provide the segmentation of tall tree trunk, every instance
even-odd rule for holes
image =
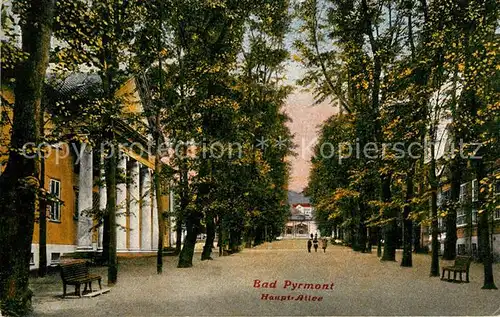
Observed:
[[[42,277],[46,276],[47,272],[47,248],[46,244],[47,238],[47,201],[45,195],[40,195],[39,198],[39,261],[38,276]],[[40,160],[40,188],[45,189],[45,159],[42,153]],[[42,126],[43,124],[43,112],[42,110],[41,121]],[[40,129],[43,131],[43,128]]]
[[[417,253],[424,253],[425,250],[424,250],[421,239],[422,230],[422,226],[421,223],[416,223],[418,224],[414,224],[414,252]],[[419,181],[418,186],[418,198],[422,198],[424,194],[424,180],[423,178]],[[423,156],[422,154],[418,164],[419,168],[419,172],[423,175],[424,167]],[[423,143],[423,137],[420,142]]]
[[[217,235],[218,243],[217,243],[219,251],[219,257],[223,256],[223,233],[221,219],[220,215],[218,216],[217,227]]]
[[[163,268],[163,253],[164,245],[165,227],[164,210],[160,178],[161,161],[160,150],[161,135],[160,124],[160,118],[161,110],[159,107],[156,114],[155,131],[156,152],[154,176],[157,205],[158,233],[157,270],[157,274],[162,274]],[[159,90],[159,95],[160,107],[163,106],[163,72],[161,51],[162,51],[161,42],[163,15],[163,2],[160,1],[159,27],[158,38],[157,42],[158,46],[159,76],[160,85]]]
[[[357,241],[357,246],[359,252],[365,253],[366,251],[367,237],[367,228],[365,222],[365,218],[364,216],[367,208],[366,207],[362,202],[359,206],[359,211],[358,209],[359,217]]]
[[[388,215],[391,220],[385,225],[384,230],[384,247],[382,256],[381,261],[396,261],[396,250],[397,228],[396,215],[397,211],[395,208],[391,208]],[[391,200],[391,175],[386,175],[382,177],[382,198],[383,202],[389,203]]]
[[[437,197],[438,183],[436,172],[436,163],[434,151],[434,147],[432,144],[430,148],[431,158],[429,170],[429,179],[431,194],[431,221],[432,219],[431,229],[432,245],[431,243],[432,251],[432,258],[431,263],[430,276],[439,276],[439,249],[440,247],[438,239]],[[430,131],[431,135],[434,135],[433,131]]]
[[[229,248],[233,254],[234,253],[239,252],[239,248],[241,241],[241,239],[239,231],[233,230],[231,230],[229,231],[230,235],[229,244]],[[267,235],[266,238],[266,242],[269,242],[268,239]]]
[[[423,251],[423,249],[421,239],[421,225],[418,223],[417,223],[413,225],[413,243],[414,241],[413,248],[413,252],[416,253],[422,253]]]
[[[197,236],[199,229],[199,217],[197,213],[191,212],[186,218],[186,228],[187,234],[179,257],[178,268],[185,268],[192,267],[192,262],[196,241]]]
[[[107,234],[109,238],[108,252],[108,285],[112,285],[116,284],[117,280],[118,265],[117,260],[117,238],[116,231],[117,227],[116,220],[117,179],[117,155],[119,155],[119,145],[113,144],[111,148],[111,155],[107,158],[106,165],[106,177],[107,204],[106,207],[109,226]]]
[[[41,194],[38,201],[39,205],[39,261],[38,276],[42,277],[46,276],[47,272],[47,248],[46,244],[47,238],[47,204],[46,195]],[[45,154],[43,151],[40,155],[40,169],[39,180],[41,190],[45,189]],[[39,119],[40,136],[42,140],[45,134],[44,127],[44,118],[45,108],[42,102]]]
[[[359,205],[358,208],[352,208],[350,218],[354,220],[352,225],[351,223],[350,227],[351,231],[351,235],[350,239],[351,245],[353,251],[360,251],[359,240],[359,228],[361,221],[359,217],[358,218],[359,209]]]
[[[119,151],[120,151],[116,138],[113,117],[116,113],[106,113],[104,120],[103,132],[105,141],[110,144],[110,154],[105,164],[106,191],[107,197],[106,211],[109,225],[107,231],[109,244],[107,246],[108,258],[108,285],[112,285],[116,284],[118,271],[117,252],[117,240],[116,231],[117,227],[116,218],[117,207],[116,203],[117,195],[117,168]],[[104,95],[109,102],[116,103],[113,87],[116,73],[119,68],[119,63],[117,59],[118,51],[114,40],[110,38],[110,34],[106,33],[102,36],[103,52],[100,62],[103,67],[100,71],[103,77],[102,84]],[[114,27],[114,36],[119,38],[121,31],[121,24],[118,17],[117,1],[112,4],[113,15],[110,7],[106,7],[102,12],[102,19]]]
[[[214,241],[215,237],[215,225],[213,213],[209,212],[208,212],[206,216],[206,235],[207,233],[206,239],[201,258],[202,262],[204,260],[212,260],[211,254]]]
[[[456,256],[456,246],[457,238],[456,219],[457,215],[456,204],[459,200],[460,187],[461,183],[461,173],[458,154],[452,161],[450,166],[451,172],[451,204],[449,204],[448,211],[445,221],[446,221],[446,238],[444,244],[443,260],[454,260]]]
[[[381,229],[378,225],[376,234],[377,240],[377,257],[381,257],[382,255],[382,241],[381,243],[382,237],[381,233]]]
[[[159,171],[157,170],[161,169],[159,162],[161,157],[157,154],[155,165],[155,185],[156,199],[157,211],[156,209],[158,220],[158,239],[157,243],[158,247],[157,256],[157,274],[162,274],[163,264],[163,251],[164,247],[165,225],[164,208],[163,203],[161,185]],[[156,144],[159,145],[159,143]]]
[[[106,205],[106,209],[103,216],[103,237],[102,248],[103,246],[102,254],[102,258],[105,263],[108,264],[109,260],[110,234],[110,219],[108,210]]]
[[[368,230],[368,235],[367,248],[366,252],[368,253],[372,253],[372,238],[373,240],[372,233],[372,228],[374,227],[370,227],[366,230]]]
[[[480,190],[478,191],[479,195],[478,200],[480,205],[478,209],[482,211],[479,215],[478,232],[478,242],[484,269],[484,280],[482,289],[497,289],[497,288],[494,282],[493,267],[493,263],[492,254],[490,246],[489,223],[489,211],[481,205],[484,201],[484,194]],[[486,176],[484,164],[482,160],[478,160],[475,164],[476,164],[476,178],[479,183]]]
[[[489,240],[489,235],[488,212],[484,210],[479,216],[479,226],[482,230],[479,230],[478,242],[484,269],[484,280],[482,289],[497,289],[494,280],[491,250]]]
[[[180,180],[181,191],[180,196],[180,204],[176,219],[176,251],[175,249],[176,254],[180,254],[182,250],[181,251],[182,245],[182,236],[183,226],[185,222],[185,216],[187,211],[186,210],[189,203],[189,199],[188,192],[189,192],[188,173],[187,169],[185,165],[181,165]],[[183,155],[187,154],[185,146],[183,149]]]
[[[1,311],[6,314],[15,314],[24,315],[30,310],[32,293],[28,286],[29,265],[36,207],[37,193],[39,186],[38,177],[37,156],[28,157],[15,150],[21,149],[27,144],[39,145],[39,129],[42,89],[49,58],[50,41],[54,14],[54,0],[38,0],[27,2],[26,12],[21,15],[22,25],[22,50],[28,57],[16,71],[15,105],[14,109],[11,142],[11,146],[14,150],[10,151],[6,169],[0,177],[0,240],[2,244],[0,251],[0,291]]]
[[[406,195],[405,204],[403,212],[403,252],[402,257],[401,266],[406,267],[412,267],[412,243],[413,227],[413,223],[409,216],[411,212],[411,201],[413,197],[413,189],[414,163],[406,177]]]
[[[158,224],[158,238],[157,245],[158,243],[157,260],[157,274],[162,274],[163,266],[163,254],[164,244],[165,228],[164,209],[162,195],[160,174],[161,168],[160,143],[161,135],[159,125],[160,127],[160,112],[158,109],[156,116],[156,134],[156,148],[155,165],[154,176],[156,199],[157,212]],[[161,67],[161,61],[160,64]]]
[[[177,217],[176,222],[176,241],[175,254],[180,254],[182,246],[182,219],[179,217]]]

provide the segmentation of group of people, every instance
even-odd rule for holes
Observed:
[[[310,238],[307,243],[307,248],[309,253],[311,253],[311,249],[314,245],[315,252],[317,252],[318,248],[318,239],[317,234],[314,235],[314,237],[312,233],[310,234]],[[327,240],[326,238],[322,238],[321,241],[323,251],[326,252],[327,244]]]

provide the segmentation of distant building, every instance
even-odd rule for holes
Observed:
[[[44,179],[45,183],[44,189],[59,200],[48,204],[46,209],[47,219],[46,242],[47,264],[53,266],[59,263],[62,256],[78,252],[101,252],[103,248],[103,225],[99,226],[85,211],[105,208],[107,199],[100,154],[95,147],[83,142],[62,141],[50,145],[46,151]],[[143,113],[147,101],[139,78],[133,77],[126,81],[118,91],[116,96],[124,96],[122,104],[124,118],[116,119],[118,137],[121,142],[118,163],[119,171],[126,176],[126,181],[117,183],[117,210],[116,245],[119,255],[135,254],[142,255],[154,254],[157,249],[157,242],[159,238],[159,224],[156,192],[153,188],[154,156],[148,149],[148,141],[151,137],[147,132],[152,124],[146,119],[129,125],[125,119],[127,115],[138,115]],[[11,88],[2,86],[0,92],[0,118],[5,119],[0,121],[0,174],[5,170],[7,146],[10,142],[10,133],[15,97]],[[94,75],[77,73],[68,77],[58,88],[57,93],[76,96],[88,93],[90,85],[100,84],[99,78]],[[39,266],[39,222],[34,224],[34,230],[32,242],[30,268],[36,270]],[[169,245],[170,229],[165,222],[164,244]],[[169,195],[162,195],[163,205],[167,211],[169,207]],[[48,103],[46,118],[52,117],[50,111],[56,103]],[[53,124],[47,124],[46,128],[49,132]],[[79,102],[75,107],[83,107]]]
[[[290,213],[284,229],[284,237],[291,238],[306,238],[312,233],[320,235],[314,218],[314,209],[311,205],[308,198],[301,193],[289,191],[288,196],[288,202],[290,206]]]
[[[478,239],[479,201],[479,196],[480,184],[470,164],[461,171],[461,182],[459,192],[458,207],[456,211],[456,231],[457,235],[456,250],[456,255],[469,255],[478,260],[480,253],[480,248]],[[448,114],[444,114],[440,121],[437,130],[436,144],[429,146],[434,146],[435,158],[437,163],[436,172],[439,182],[437,195],[438,215],[438,230],[439,252],[441,255],[444,251],[444,246],[446,239],[446,218],[441,215],[446,211],[448,204],[453,203],[451,200],[451,171],[449,165],[454,150],[451,128],[452,121]],[[496,208],[491,214],[489,219],[490,249],[494,259],[500,262],[500,209]],[[487,171],[488,175],[494,177],[497,181],[492,184],[495,195],[500,195],[500,160],[497,160],[496,165]],[[431,227],[423,225],[421,232],[421,245],[431,250],[432,248],[432,238]],[[424,160],[427,164],[430,160],[429,149],[427,149],[427,155]],[[429,210],[429,217],[431,217],[431,210]]]

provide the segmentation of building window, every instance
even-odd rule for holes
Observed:
[[[60,253],[51,253],[51,263],[49,264],[53,265],[56,265],[60,263]]]
[[[50,192],[49,192],[51,195],[53,200],[49,207],[50,213],[50,219],[51,221],[60,222],[61,220],[61,186],[60,181],[52,179],[50,181]]]
[[[467,223],[466,218],[465,208],[458,208],[457,213],[457,220],[456,222],[457,226],[461,225],[465,225]]]
[[[468,195],[467,190],[468,185],[467,183],[460,185],[460,195],[459,199],[461,204],[463,204],[467,203],[467,199]]]
[[[35,265],[34,257],[34,253],[31,253],[30,260],[30,265],[33,266]]]
[[[494,217],[495,220],[500,219],[500,209],[496,208],[498,209],[495,210]]]
[[[478,201],[479,189],[479,184],[477,179],[474,179],[472,182],[472,202],[476,202]]]
[[[458,244],[458,249],[457,251],[458,255],[465,255],[466,253],[466,251],[465,244]]]

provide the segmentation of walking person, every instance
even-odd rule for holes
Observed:
[[[326,238],[323,238],[322,241],[322,248],[325,254],[326,251],[327,245],[327,243],[328,243]]]
[[[307,245],[307,249],[309,253],[311,253],[311,249],[312,245],[313,244],[311,239],[308,239]]]
[[[316,233],[313,240],[313,244],[315,251],[316,252],[317,252],[318,246],[318,240],[317,235]]]

